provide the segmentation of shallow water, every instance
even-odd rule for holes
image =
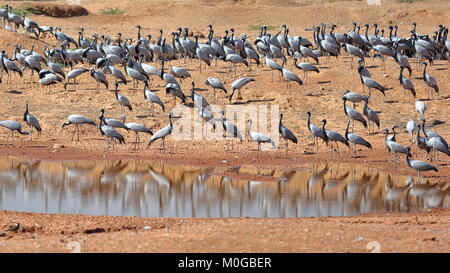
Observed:
[[[309,165],[291,169],[250,166],[202,168],[158,162],[133,160],[106,161],[42,161],[9,157],[0,157],[0,209],[5,210],[46,213],[75,213],[97,215],[135,216],[148,217],[306,217],[329,216],[349,216],[372,212],[410,212],[421,211],[428,208],[450,208],[449,191],[441,189],[428,181],[418,181],[416,177],[390,175],[368,167],[356,167],[346,164]]]

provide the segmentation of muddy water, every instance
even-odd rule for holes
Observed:
[[[8,157],[0,157],[0,209],[18,211],[48,213],[75,213],[97,215],[135,216],[150,217],[306,217],[329,216],[349,216],[372,212],[385,212],[390,211],[413,212],[433,208],[450,207],[449,190],[437,187],[432,182],[412,177],[391,175],[368,167],[359,167],[343,164],[311,165],[290,169],[249,166],[202,168],[156,162],[134,160],[112,161],[41,161]]]

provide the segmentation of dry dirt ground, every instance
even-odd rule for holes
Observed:
[[[264,65],[257,67],[253,64],[251,70],[238,66],[236,78],[227,63],[219,62],[199,73],[197,62],[179,60],[170,63],[188,68],[202,95],[213,102],[212,92],[203,82],[209,76],[220,77],[227,87],[238,77],[251,76],[257,80],[242,91],[244,105],[278,105],[284,114],[284,123],[299,137],[299,144],[290,146],[288,156],[283,149],[261,153],[255,151],[256,143],[236,143],[234,152],[224,152],[225,141],[175,141],[169,137],[166,142],[169,151],[162,153],[157,149],[158,143],[149,149],[134,151],[131,144],[123,145],[116,151],[104,151],[104,140],[96,128],[82,128],[80,142],[70,142],[71,128],[62,130],[60,126],[69,114],[79,113],[96,119],[100,108],[106,108],[108,116],[117,117],[125,113],[128,120],[145,124],[154,131],[167,124],[167,115],[159,110],[156,117],[149,117],[149,103],[143,99],[141,87],[135,90],[129,85],[120,89],[129,98],[135,109],[125,112],[119,107],[113,93],[102,88],[98,91],[90,75],[83,75],[75,91],[65,91],[61,85],[52,87],[50,95],[36,83],[37,77],[26,70],[23,80],[15,77],[10,85],[4,75],[0,90],[3,95],[0,105],[0,119],[20,120],[23,115],[25,100],[30,98],[30,112],[41,120],[43,134],[30,143],[24,135],[6,146],[6,130],[2,129],[0,154],[24,156],[47,160],[68,159],[117,159],[122,158],[157,159],[201,165],[216,165],[227,159],[227,165],[251,164],[268,165],[295,165],[311,162],[346,162],[371,165],[386,171],[401,174],[415,174],[403,160],[395,166],[385,150],[381,131],[368,136],[358,124],[355,130],[373,144],[373,150],[360,149],[358,158],[351,158],[349,152],[333,153],[322,146],[319,153],[312,154],[313,148],[306,125],[307,111],[312,111],[314,124],[326,117],[328,127],[343,132],[345,127],[341,96],[345,89],[363,93],[355,65],[351,66],[347,57],[320,61],[320,74],[310,74],[306,85],[289,87],[275,75],[272,82],[271,73]],[[365,252],[367,243],[378,239],[382,251],[449,251],[450,230],[448,210],[441,210],[417,214],[373,215],[343,218],[289,219],[147,219],[120,217],[97,217],[73,215],[48,215],[8,212],[0,212],[0,222],[4,228],[15,222],[20,222],[26,231],[6,232],[0,239],[0,251],[68,251],[67,243],[75,240],[81,243],[82,251],[262,251],[340,251]],[[266,24],[275,27],[274,34],[282,24],[288,24],[291,35],[301,35],[313,42],[312,33],[304,29],[323,22],[337,24],[337,32],[347,32],[353,21],[363,24],[376,22],[385,30],[389,24],[398,24],[400,36],[408,36],[412,21],[417,22],[418,32],[431,34],[439,24],[450,25],[450,1],[418,1],[410,4],[384,0],[381,6],[369,6],[363,1],[278,1],[274,0],[234,1],[110,1],[80,1],[90,15],[61,18],[31,15],[32,19],[43,25],[60,26],[63,31],[75,37],[79,28],[84,26],[87,37],[94,33],[113,35],[119,31],[126,37],[136,38],[136,25],[141,25],[143,33],[156,37],[162,27],[166,34],[186,25],[195,33],[207,33],[207,24],[212,24],[218,34],[233,27],[238,34],[245,33],[253,40],[259,32],[257,25]],[[391,89],[384,97],[376,91],[372,93],[371,108],[380,111],[381,129],[395,124],[400,127],[399,143],[409,144],[409,136],[403,132],[406,122],[413,117],[417,118],[412,100],[398,84],[398,67],[393,60],[387,60],[384,71],[379,59],[368,59],[367,63],[374,79]],[[437,61],[428,71],[437,79],[441,89],[440,95],[427,102],[427,124],[438,124],[432,129],[449,138],[448,108],[449,104],[449,61]],[[15,43],[29,49],[33,45],[41,53],[45,45],[55,46],[55,40],[49,36],[41,41],[28,38],[23,34],[0,30],[0,47],[12,55]],[[447,189],[450,175],[448,161],[435,162],[440,173],[426,174],[427,178]],[[419,99],[427,99],[427,88],[421,79],[422,73],[414,62],[412,80],[416,87]],[[153,78],[152,87],[171,110],[172,98],[164,94],[162,80]],[[107,8],[116,8],[124,14],[110,15],[100,14]],[[223,93],[218,93],[218,104],[223,106],[229,102]],[[17,6],[35,4],[31,2],[0,1]],[[100,227],[105,231],[88,235],[82,232]],[[290,60],[286,66],[302,77]],[[40,5],[64,5],[65,1],[57,1]],[[189,79],[182,86],[185,93],[189,93]],[[129,143],[134,136],[125,133]],[[413,147],[413,154],[418,157],[417,148]]]

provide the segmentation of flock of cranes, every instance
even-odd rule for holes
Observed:
[[[426,68],[436,60],[450,60],[450,41],[447,27],[439,25],[433,36],[417,33],[417,24],[413,22],[409,37],[397,36],[398,26],[389,25],[389,34],[385,37],[385,29],[380,30],[377,24],[373,24],[373,35],[369,35],[370,25],[366,24],[362,27],[356,23],[347,33],[335,33],[336,25],[321,24],[307,30],[312,31],[313,42],[302,36],[291,36],[286,24],[275,34],[269,33],[267,26],[262,26],[259,34],[253,41],[245,34],[238,36],[233,28],[225,31],[222,37],[215,36],[216,30],[209,24],[205,43],[201,41],[199,35],[190,38],[189,29],[181,27],[167,35],[161,29],[155,43],[150,35],[144,36],[140,25],[136,26],[137,39],[124,38],[120,32],[115,36],[93,34],[91,38],[86,37],[83,27],[79,30],[77,40],[62,32],[61,28],[42,26],[30,19],[26,13],[22,16],[13,13],[11,7],[6,5],[0,12],[5,30],[16,31],[22,26],[27,34],[31,34],[37,39],[53,37],[58,45],[52,48],[46,46],[42,55],[32,48],[28,50],[17,44],[11,56],[3,49],[0,54],[0,81],[5,85],[3,78],[7,75],[10,84],[14,77],[26,77],[26,70],[30,70],[30,77],[38,77],[38,84],[47,87],[47,93],[51,92],[50,87],[54,85],[77,89],[77,78],[88,72],[100,90],[101,85],[108,89],[113,85],[115,98],[124,111],[133,111],[132,102],[120,91],[120,87],[132,83],[134,88],[143,88],[144,99],[150,103],[152,116],[155,115],[155,103],[164,113],[168,107],[158,95],[150,89],[156,77],[165,83],[164,92],[173,96],[173,106],[177,105],[177,99],[187,106],[191,99],[200,117],[215,128],[216,123],[221,124],[228,140],[235,138],[242,142],[243,135],[231,121],[226,119],[222,110],[220,118],[214,116],[207,98],[196,91],[194,79],[186,68],[171,65],[171,60],[184,59],[184,63],[197,60],[200,73],[220,61],[228,62],[237,77],[237,66],[242,65],[251,69],[253,62],[257,67],[264,66],[272,71],[272,82],[276,71],[286,83],[286,89],[293,83],[300,85],[307,84],[308,73],[321,73],[316,66],[322,60],[328,62],[331,57],[350,56],[353,70],[353,57],[358,58],[357,70],[363,89],[368,88],[368,96],[347,90],[342,95],[343,111],[347,118],[344,135],[335,130],[325,129],[328,120],[322,119],[322,126],[315,125],[311,118],[312,112],[308,111],[307,127],[314,139],[314,145],[318,151],[320,140],[332,149],[334,143],[338,151],[340,143],[353,148],[353,156],[357,154],[357,145],[372,149],[372,145],[359,134],[354,132],[359,122],[371,134],[380,130],[379,112],[371,108],[374,96],[388,96],[392,87],[383,86],[379,79],[372,78],[370,71],[365,65],[368,58],[380,58],[384,70],[386,60],[391,59],[399,65],[399,84],[405,91],[405,96],[416,98],[418,89],[410,77],[415,69],[423,72],[423,81],[428,89],[428,97],[440,96],[439,84]],[[143,125],[135,122],[125,123],[125,114],[119,120],[105,116],[105,110],[101,108],[98,123],[93,119],[77,114],[70,115],[62,126],[75,125],[72,140],[76,136],[79,141],[79,126],[85,124],[96,126],[108,142],[107,148],[125,143],[125,137],[119,130],[134,131],[136,138],[136,144],[140,142],[139,133],[149,134],[148,146],[160,139],[163,150],[165,138],[172,133],[174,114],[168,113],[168,125],[155,132]],[[442,153],[450,155],[445,138],[425,127],[425,103],[417,99],[415,106],[421,117],[421,123],[412,120],[406,124],[412,143],[435,159]],[[256,78],[242,77],[234,81],[229,89],[218,77],[208,77],[204,83],[212,89],[216,101],[216,89],[223,91],[231,104],[237,91],[236,103],[242,100],[241,90],[245,87],[250,89]],[[437,171],[436,167],[424,161],[411,160],[411,148],[397,143],[393,126],[393,134],[389,136],[389,129],[385,129],[385,145],[394,155],[405,154],[408,166],[419,173],[432,170]],[[39,134],[42,130],[37,118],[30,114],[27,101],[23,120],[29,127],[29,132],[23,131],[19,122],[10,120],[0,121],[0,125],[10,130],[12,136],[17,132],[28,135],[32,138],[32,131],[36,130]],[[269,143],[274,150],[277,146],[270,136],[253,130],[252,120],[247,120],[249,140],[257,143],[260,151],[262,143]],[[279,133],[284,140],[287,154],[289,142],[298,143],[297,136],[281,121],[284,115],[280,114]],[[303,80],[293,71],[285,66],[291,59],[295,69],[303,72]],[[190,79],[192,86],[190,94],[184,94],[182,83]],[[415,59],[418,68],[413,69],[409,61]],[[356,105],[361,102],[365,105],[360,113]],[[405,69],[409,72],[408,76],[404,74]],[[315,64],[309,63],[310,58]],[[159,61],[160,69],[156,65]]]

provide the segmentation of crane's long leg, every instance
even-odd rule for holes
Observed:
[[[288,153],[288,142],[286,138],[285,140],[285,153],[286,157]]]
[[[72,134],[71,141],[73,141],[76,131],[76,127],[75,127]]]
[[[77,137],[77,141],[79,141],[79,127],[77,123],[76,127]]]
[[[151,116],[154,117],[155,116],[154,111],[154,104],[155,103],[151,102]]]

